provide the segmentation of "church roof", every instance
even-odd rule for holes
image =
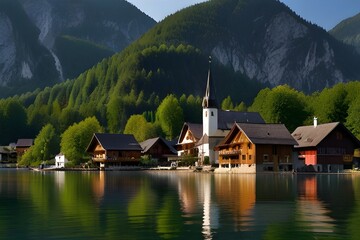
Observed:
[[[264,124],[265,122],[261,116],[258,112],[247,112],[227,111],[219,110],[218,117],[218,129],[224,130],[228,130],[231,129],[235,122],[240,123],[249,123],[260,124]]]

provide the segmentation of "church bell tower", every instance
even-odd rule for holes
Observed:
[[[205,97],[204,95],[202,104],[203,110],[203,135],[207,134],[208,137],[214,136],[218,128],[218,103],[217,105],[215,90],[212,78],[211,67],[211,57],[209,57],[209,68],[208,72],[207,83],[205,93]]]

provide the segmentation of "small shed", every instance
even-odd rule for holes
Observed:
[[[64,154],[60,153],[56,155],[55,158],[55,166],[58,168],[65,168],[65,165],[68,161],[65,156]]]

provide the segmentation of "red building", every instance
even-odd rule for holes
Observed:
[[[360,148],[360,142],[342,123],[337,122],[318,125],[315,118],[314,125],[298,127],[292,134],[298,145],[295,146],[295,150],[298,154],[299,161],[298,168],[305,166],[313,166],[315,171],[320,172],[337,172],[346,169],[351,169],[353,164],[354,149]]]

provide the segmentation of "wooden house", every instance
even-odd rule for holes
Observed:
[[[288,171],[292,170],[293,162],[292,156],[293,150],[293,146],[297,143],[283,124],[261,124],[235,123],[230,131],[223,141],[215,147],[215,151],[217,151],[219,156],[219,168],[236,168],[235,170],[239,172],[245,172],[252,173],[266,171]]]
[[[199,141],[202,136],[202,132],[203,128],[202,124],[190,123],[185,122],[183,126],[176,146],[176,150],[178,151],[178,156],[198,157],[198,149],[195,144]]]
[[[297,143],[295,150],[298,154],[298,167],[299,169],[304,166],[313,166],[315,171],[320,172],[337,172],[346,169],[351,169],[353,164],[354,150],[360,147],[360,142],[342,123],[336,122],[317,125],[317,120],[314,118],[314,124],[310,126],[302,126],[297,128],[292,134]]]
[[[151,159],[156,160],[159,162],[167,162],[169,157],[172,157],[177,156],[177,152],[175,148],[168,141],[161,137],[156,137],[158,138],[152,138],[140,143],[141,146],[143,150],[142,151],[142,155],[147,155],[151,156]]]
[[[34,141],[33,139],[18,139],[17,143],[16,144],[16,151],[18,158],[20,157],[33,145]]]
[[[86,151],[91,154],[93,162],[99,164],[100,168],[122,166],[133,166],[139,164],[141,155],[142,149],[140,145],[136,140],[133,135],[127,134],[117,134],[95,133],[92,138],[90,143],[88,146]]]

